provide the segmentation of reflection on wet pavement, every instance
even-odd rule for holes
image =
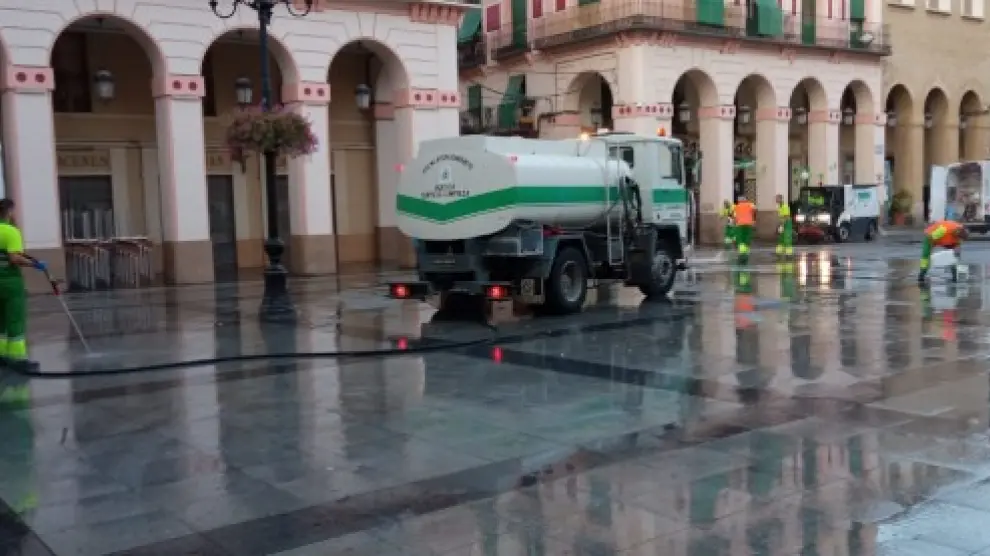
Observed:
[[[645,303],[631,290],[603,291],[581,317],[528,319],[492,330],[473,322],[436,320],[429,305],[384,300],[377,275],[295,283],[301,321],[293,326],[257,324],[258,286],[242,285],[97,294],[69,300],[97,354],[86,357],[52,299],[32,299],[31,347],[45,372],[68,372],[215,358],[215,364],[142,374],[31,380],[4,374],[0,402],[0,554],[129,555],[612,555],[990,555],[990,341],[984,309],[990,249],[967,249],[972,278],[955,286],[939,280],[927,291],[913,285],[912,245],[816,251],[786,265],[758,255],[746,268],[723,263],[696,268],[667,303]],[[244,360],[243,355],[383,349],[409,351],[390,358]],[[478,340],[462,348],[420,353],[416,348]]]

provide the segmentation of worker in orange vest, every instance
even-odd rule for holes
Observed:
[[[741,196],[735,206],[733,212],[735,219],[735,238],[739,256],[744,257],[749,255],[755,222],[756,208],[754,204],[749,201],[743,196]]]
[[[951,220],[942,220],[929,225],[924,231],[924,235],[918,279],[919,283],[925,282],[930,265],[931,255],[934,247],[938,247],[953,250],[958,259],[963,239],[968,238],[968,234],[963,225]],[[955,266],[951,268],[953,281],[957,281],[957,270]]]

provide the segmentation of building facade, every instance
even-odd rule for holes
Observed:
[[[943,164],[964,160],[981,160],[990,158],[990,119],[987,114],[990,101],[990,65],[980,44],[988,43],[987,32],[990,28],[985,19],[986,5],[982,0],[894,0],[884,3],[885,18],[898,46],[884,64],[884,100],[888,118],[886,146],[886,160],[895,189],[911,193],[916,218],[927,213],[930,170],[931,164]]]
[[[206,0],[48,2],[1,0],[0,4],[3,152],[6,193],[18,201],[18,218],[28,249],[60,271],[63,260],[76,285],[94,287],[164,278],[171,283],[205,282],[264,265],[265,207],[260,156],[233,163],[224,144],[225,125],[246,88],[256,105],[260,98],[260,57],[257,14],[242,6],[229,20],[215,17]],[[318,0],[306,17],[290,17],[279,3],[269,39],[274,100],[309,118],[320,146],[313,155],[279,162],[278,200],[288,268],[296,274],[321,274],[352,266],[402,263],[411,256],[395,226],[393,198],[399,169],[423,139],[457,134],[459,106],[455,38],[462,8],[441,3],[382,0],[348,2],[344,9],[326,0]],[[354,92],[362,84],[371,89],[371,104],[362,110]]]
[[[463,128],[500,132],[522,131],[545,137],[572,137],[601,127],[644,134],[666,133],[684,140],[687,152],[700,162],[689,177],[690,186],[698,190],[702,240],[715,241],[720,228],[716,211],[722,202],[746,194],[759,208],[758,232],[766,238],[776,231],[775,194],[794,200],[802,185],[853,183],[882,184],[886,116],[881,103],[883,60],[891,47],[883,20],[883,6],[876,0],[784,0],[778,1],[666,0],[489,0],[477,16],[467,15],[459,31]]]

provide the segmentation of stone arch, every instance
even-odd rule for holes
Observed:
[[[572,112],[579,115],[582,127],[596,127],[594,123],[608,127],[612,117],[612,108],[614,104],[615,92],[614,86],[603,73],[596,71],[588,71],[580,73],[573,78],[565,91],[563,106],[565,111]],[[600,114],[600,120],[595,123],[593,115],[593,108],[597,103]]]
[[[972,89],[965,89],[959,101],[958,109],[959,125],[959,159],[964,160],[972,160],[984,157],[988,151],[985,139],[986,131],[986,106],[980,94]]]
[[[856,112],[860,114],[872,114],[875,110],[875,102],[873,93],[867,84],[863,80],[855,79],[846,85],[843,91],[844,95],[847,91],[854,101]]]
[[[960,98],[959,105],[959,110],[960,114],[967,114],[984,111],[985,105],[980,95],[975,91],[971,89],[964,91]]]
[[[160,44],[144,26],[127,16],[116,12],[100,11],[89,11],[79,14],[65,21],[63,25],[54,32],[51,41],[47,47],[46,60],[50,61],[56,41],[68,30],[75,25],[90,20],[110,20],[121,27],[125,33],[137,43],[144,51],[148,58],[151,65],[153,76],[164,75],[168,70],[167,59]]]
[[[902,118],[906,119],[911,117],[914,107],[914,99],[909,89],[904,84],[893,84],[888,90],[885,96],[885,107],[888,117],[893,113],[898,119]]]
[[[949,97],[945,90],[939,86],[932,86],[926,94],[923,105],[924,113],[932,116],[936,122],[943,121],[949,114],[950,103],[949,102]]]
[[[748,103],[751,99],[755,104],[754,108],[776,108],[777,104],[776,92],[771,82],[764,75],[757,73],[752,73],[742,78],[736,88],[736,93],[737,98],[741,91],[746,91],[753,97],[745,99]]]
[[[705,106],[715,106],[719,104],[719,95],[714,79],[707,73],[703,70],[698,68],[691,68],[684,71],[675,82],[673,94],[677,90],[679,85],[686,84],[690,85],[697,97],[693,99],[687,99],[690,104],[696,104],[696,107]]]
[[[293,83],[299,81],[299,73],[298,66],[291,52],[280,38],[268,34],[268,50],[276,62],[284,83]],[[198,57],[200,69],[208,52],[217,42],[233,33],[238,33],[250,38],[258,38],[257,22],[253,25],[246,24],[227,25],[214,34],[206,43]]]
[[[824,86],[816,77],[805,77],[797,82],[789,95],[791,108],[804,107],[810,112],[828,110],[828,97]]]
[[[353,39],[341,44],[339,48],[332,52],[326,71],[329,80],[330,71],[339,54],[349,48],[361,47],[373,54],[380,64],[373,83],[367,83],[372,88],[374,101],[394,102],[396,93],[402,90],[410,88],[411,84],[407,66],[396,50],[375,38],[369,37],[363,37]],[[343,94],[350,94],[354,91],[342,91]]]

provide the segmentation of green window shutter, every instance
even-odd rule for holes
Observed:
[[[512,0],[511,8],[512,24],[512,45],[517,48],[526,48],[528,44],[527,32],[528,28],[528,0]]]
[[[850,0],[850,14],[849,19],[852,21],[863,21],[866,19],[865,14],[865,0]]]
[[[760,0],[756,7],[757,20],[756,31],[759,36],[768,37],[778,37],[783,35],[783,13],[777,3],[770,0]]]
[[[816,28],[814,20],[806,20],[802,22],[801,31],[801,38],[802,44],[808,45],[812,45],[816,44]]]
[[[522,88],[525,77],[522,75],[514,75],[509,78],[506,89],[498,108],[498,127],[501,129],[511,129],[517,127],[518,121],[518,111],[522,98]]]
[[[600,2],[600,0],[579,0],[578,5],[583,5],[596,4]]]
[[[483,105],[482,98],[483,93],[481,85],[477,84],[468,87],[468,111],[480,111]]]
[[[697,0],[697,22],[701,24],[720,27],[724,26],[725,18],[725,5],[723,0]]]
[[[461,25],[458,30],[458,43],[470,42],[476,37],[481,28],[482,22],[482,14],[480,9],[467,9],[464,15]]]

